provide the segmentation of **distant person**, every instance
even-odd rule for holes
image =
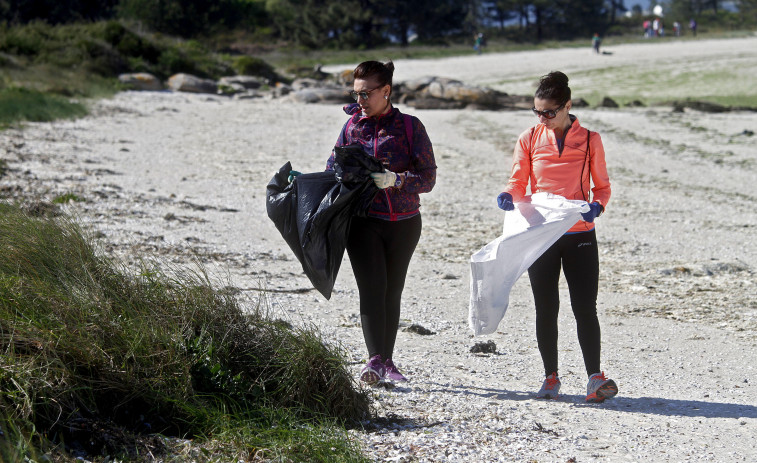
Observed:
[[[593,48],[595,52],[595,53],[599,54],[600,53],[601,39],[598,33],[594,33],[594,35],[592,39]]]
[[[648,19],[643,22],[644,37],[647,38],[651,36],[651,24],[649,20]]]
[[[485,41],[483,33],[478,33],[475,38],[474,41],[474,50],[476,50],[477,54],[481,55],[485,42]]]
[[[693,18],[691,18],[689,23],[689,27],[694,37],[695,35],[696,37],[697,27],[697,21]]]
[[[498,206],[505,211],[514,210],[514,204],[524,197],[529,186],[532,193],[545,192],[560,195],[570,200],[585,200],[590,208],[575,225],[536,260],[528,270],[536,311],[536,337],[546,376],[537,398],[557,399],[561,384],[558,374],[558,343],[559,281],[561,270],[567,282],[571,304],[588,379],[586,402],[601,402],[616,395],[618,391],[616,383],[605,376],[600,367],[601,334],[596,305],[598,290],[599,266],[598,248],[594,220],[604,212],[611,196],[611,187],[606,166],[604,149],[600,135],[581,126],[576,116],[570,114],[572,103],[568,77],[562,72],[554,71],[541,78],[535,94],[533,111],[539,123],[521,134],[515,146],[510,178],[503,192],[497,198]]]
[[[657,37],[659,36],[659,32],[660,22],[659,18],[655,18],[652,22],[652,26],[653,36]]]
[[[680,37],[681,25],[678,21],[674,21],[673,26],[674,35],[677,37]]]
[[[376,193],[365,217],[352,216],[346,247],[358,287],[361,323],[369,359],[361,372],[360,380],[371,386],[388,381],[408,381],[394,363],[393,356],[400,316],[401,298],[410,261],[420,237],[422,227],[419,194],[431,191],[435,184],[437,168],[431,142],[424,126],[416,117],[405,115],[392,105],[392,82],[394,66],[393,62],[364,61],[353,70],[354,81],[352,95],[356,102],[343,108],[350,117],[337,140],[336,146],[359,144],[365,153],[379,160],[386,168],[386,172],[370,174],[379,189]],[[327,170],[334,170],[335,155],[333,151],[327,163]]]

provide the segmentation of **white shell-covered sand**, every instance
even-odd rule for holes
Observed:
[[[619,384],[619,396],[602,404],[584,404],[586,379],[565,284],[561,281],[560,349],[561,399],[546,401],[533,398],[544,376],[534,334],[533,304],[527,276],[514,286],[508,311],[496,334],[474,338],[468,326],[469,256],[499,234],[503,219],[495,199],[508,177],[513,144],[520,133],[535,122],[530,112],[414,111],[428,129],[438,164],[438,182],[433,192],[422,196],[423,233],[407,278],[395,360],[412,382],[389,391],[372,389],[378,419],[365,424],[365,430],[351,431],[374,461],[703,462],[755,462],[757,431],[757,147],[757,112],[705,113],[661,107],[573,110],[583,125],[602,134],[613,191],[611,202],[597,223],[601,270],[598,308],[603,328],[603,370]],[[300,266],[265,213],[265,187],[274,172],[287,161],[302,172],[321,171],[346,117],[339,107],[164,92],[126,92],[95,104],[93,115],[80,120],[28,125],[25,129],[0,132],[0,155],[9,169],[0,182],[4,194],[52,197],[72,192],[86,201],[69,203],[64,209],[100,235],[106,249],[130,260],[153,257],[183,266],[198,258],[222,282],[241,288],[245,303],[256,304],[259,296],[275,317],[319,327],[325,339],[348,351],[356,377],[366,354],[359,323],[357,289],[346,255],[330,301],[313,291]],[[612,56],[595,57],[587,50],[566,49],[421,61],[397,60],[397,80],[437,74],[520,94],[532,93],[533,77],[560,68],[570,75],[585,66],[608,67],[635,63],[646,68],[680,59],[691,67],[729,65],[747,56],[753,86],[756,38],[719,41],[635,44],[615,48]],[[495,342],[496,354],[470,353],[476,342]],[[424,336],[405,330],[416,323],[434,333]]]

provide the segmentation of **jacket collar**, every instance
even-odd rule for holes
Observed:
[[[354,116],[356,114],[360,114],[359,120],[368,119],[372,119],[378,122],[383,122],[383,121],[392,119],[399,111],[397,108],[392,106],[390,110],[386,113],[372,118],[367,117],[362,114],[360,107],[358,103],[351,103],[343,107],[343,110],[346,114]]]

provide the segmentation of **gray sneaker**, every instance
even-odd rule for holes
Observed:
[[[613,380],[606,378],[604,372],[596,373],[590,376],[587,386],[587,391],[586,402],[596,403],[600,403],[615,396],[618,392],[618,388],[616,384]]]
[[[543,383],[541,388],[536,396],[537,398],[550,399],[557,399],[561,384],[556,372],[553,372],[552,374],[546,377]]]
[[[381,356],[377,354],[369,359],[369,360],[365,367],[361,370],[360,380],[371,386],[375,385],[385,377],[386,369],[382,361]]]

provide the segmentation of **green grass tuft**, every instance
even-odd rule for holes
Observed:
[[[87,109],[83,104],[70,101],[63,97],[24,88],[13,87],[0,90],[0,126],[6,126],[17,121],[44,122],[60,119],[81,117],[87,114]]]
[[[86,201],[78,195],[71,193],[65,193],[54,198],[52,201],[53,204],[65,204],[71,202],[81,202]]]
[[[153,433],[194,438],[192,449],[202,446],[208,452],[207,459],[251,458],[250,449],[266,449],[265,454],[300,461],[361,461],[359,451],[340,426],[367,417],[368,395],[356,387],[340,350],[327,346],[313,328],[295,328],[270,320],[260,305],[244,311],[231,291],[214,289],[203,270],[160,270],[158,264],[143,264],[136,275],[115,259],[103,256],[75,223],[65,217],[35,217],[23,212],[19,207],[0,203],[0,330],[0,425],[6,436],[0,442],[0,458],[60,451],[63,442],[93,442],[85,450],[98,455],[104,447],[110,455],[131,459],[147,458],[146,453],[175,452],[177,445],[154,439]],[[112,442],[113,433],[101,432],[105,424],[124,430],[121,445]]]

